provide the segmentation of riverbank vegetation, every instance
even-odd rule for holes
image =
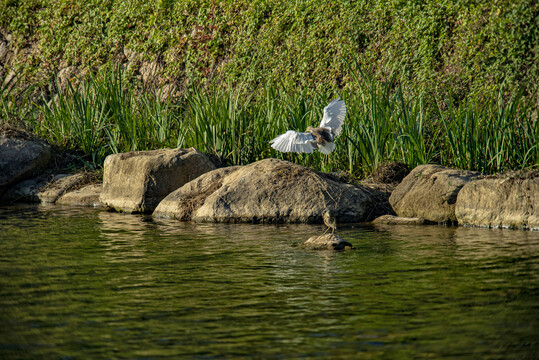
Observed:
[[[491,173],[505,170],[535,167],[539,164],[539,126],[537,114],[539,74],[536,61],[539,50],[539,6],[530,0],[484,2],[476,1],[409,2],[405,1],[251,1],[247,2],[174,0],[144,1],[0,0],[0,63],[0,114],[2,121],[27,130],[56,145],[77,151],[89,167],[99,167],[109,153],[167,147],[195,147],[218,158],[224,165],[245,164],[268,157],[279,157],[324,171],[345,171],[355,176],[365,176],[384,161],[402,161],[411,167],[428,162]],[[289,129],[302,130],[320,122],[323,107],[336,95],[347,101],[348,117],[334,154],[277,154],[268,145],[269,140]]]
[[[265,84],[249,91],[231,87],[192,87],[175,98],[149,88],[138,89],[123,79],[120,69],[111,69],[107,76],[91,76],[75,84],[69,82],[64,93],[58,92],[50,99],[43,98],[36,102],[23,101],[27,106],[16,105],[26,96],[25,91],[12,93],[9,83],[2,88],[2,117],[12,123],[21,122],[29,130],[56,145],[78,151],[90,167],[99,167],[105,156],[112,153],[168,147],[194,147],[216,157],[225,165],[247,164],[268,157],[279,157],[324,171],[345,171],[357,177],[371,172],[381,163],[387,161],[401,161],[411,166],[433,162],[454,167],[490,173],[536,166],[539,162],[539,123],[534,116],[534,104],[518,93],[506,101],[502,93],[485,101],[470,100],[456,108],[452,102],[404,95],[402,89],[391,82],[379,82],[355,67],[350,69],[358,79],[359,91],[343,91],[339,94],[303,90],[291,91],[276,85]],[[303,131],[308,125],[319,124],[324,106],[333,98],[340,96],[347,102],[348,114],[343,133],[337,140],[337,150],[329,156],[316,152],[312,154],[280,154],[269,147],[268,141],[289,129]]]

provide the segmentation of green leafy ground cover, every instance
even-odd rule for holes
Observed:
[[[353,86],[352,78],[345,62],[357,61],[379,79],[384,79],[394,72],[411,93],[436,92],[443,96],[450,92],[457,100],[469,95],[488,96],[502,88],[508,92],[523,87],[527,94],[535,94],[539,81],[539,5],[534,0],[502,0],[494,1],[460,0],[424,1],[410,0],[341,1],[323,0],[257,0],[253,1],[145,0],[0,0],[1,26],[12,35],[15,47],[22,49],[31,45],[31,50],[18,52],[18,59],[26,71],[48,75],[68,65],[95,70],[107,62],[127,62],[131,56],[133,72],[144,61],[157,61],[162,71],[161,82],[176,82],[182,85],[212,81],[235,83],[283,82],[286,87],[294,86],[320,89]]]

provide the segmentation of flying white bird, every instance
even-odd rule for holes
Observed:
[[[269,142],[273,148],[281,152],[312,153],[316,148],[324,154],[330,154],[335,148],[334,140],[341,132],[347,110],[345,102],[337,98],[325,107],[323,117],[319,127],[314,128],[310,126],[306,128],[306,132],[299,132],[290,130],[285,133],[278,136]]]

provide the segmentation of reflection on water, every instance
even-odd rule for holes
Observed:
[[[367,226],[344,229],[339,234],[354,245],[358,250],[339,253],[305,251],[294,245],[324,230],[321,226],[297,225],[197,224],[92,210],[55,207],[0,207],[0,359],[66,358],[118,358],[140,359],[181,358],[323,358],[332,359],[367,358],[535,358],[538,351],[538,261],[539,232],[429,226]]]
[[[138,260],[142,261],[145,254],[144,243],[144,236],[150,231],[147,218],[140,216],[130,216],[126,214],[120,214],[109,212],[99,212],[98,215],[99,222],[100,242],[104,250],[104,256],[107,261],[112,262],[130,262]]]

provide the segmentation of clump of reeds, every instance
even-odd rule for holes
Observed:
[[[318,125],[325,105],[338,94],[286,88],[277,84],[265,84],[255,89],[244,89],[240,86],[193,87],[174,97],[163,95],[147,87],[135,88],[117,68],[102,76],[91,76],[68,83],[64,90],[31,100],[30,93],[36,93],[31,87],[16,91],[15,80],[2,81],[0,87],[0,114],[5,121],[21,124],[51,143],[79,151],[87,163],[98,168],[107,155],[112,153],[168,147],[193,147],[219,158],[224,165],[245,164],[269,157],[278,157],[323,171],[345,171],[356,176],[371,172],[384,161],[401,161],[412,167],[429,162],[488,173],[506,170],[535,167],[539,162],[539,126],[532,102],[524,102],[521,92],[505,100],[501,93],[491,99],[470,99],[457,106],[450,100],[407,96],[393,78],[379,82],[354,64],[349,68],[357,83],[357,91],[345,91],[338,95],[347,102],[348,113],[342,135],[338,138],[336,151],[329,156],[316,152],[312,154],[284,154],[276,152],[268,146],[269,140],[289,129],[304,131],[308,125]],[[51,87],[59,89],[58,83]]]

